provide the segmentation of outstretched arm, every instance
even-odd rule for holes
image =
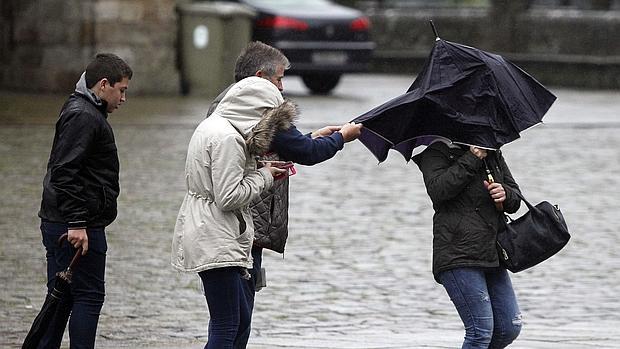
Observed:
[[[346,124],[342,126],[328,126],[316,131],[309,135],[304,135],[294,126],[285,131],[278,132],[273,139],[271,149],[280,155],[284,160],[291,161],[304,165],[313,165],[332,158],[338,151],[342,149],[345,143],[358,138],[361,128],[361,124],[356,125],[352,124]]]

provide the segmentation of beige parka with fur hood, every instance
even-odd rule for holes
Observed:
[[[295,114],[295,106],[289,102],[285,102],[279,90],[268,80],[257,77],[249,77],[238,82],[226,94],[211,117],[202,121],[195,131],[189,143],[185,169],[186,187],[187,191],[178,214],[173,237],[171,263],[179,271],[198,272],[210,269],[234,266],[252,268],[251,250],[254,232],[253,223],[248,207],[250,202],[258,197],[260,193],[273,185],[273,178],[267,168],[257,169],[255,156],[266,152],[276,131],[288,129]]]

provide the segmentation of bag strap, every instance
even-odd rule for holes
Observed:
[[[511,192],[513,193],[519,197],[519,198],[529,207],[527,208],[531,210],[536,208],[527,200],[525,198],[519,191],[520,190],[515,190]]]
[[[520,198],[526,205],[530,211],[535,209],[524,197],[518,190],[511,191]],[[503,213],[505,223],[509,223],[514,221],[514,220],[510,215],[505,212],[501,212]]]

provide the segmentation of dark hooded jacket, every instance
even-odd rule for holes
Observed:
[[[56,124],[55,134],[44,180],[42,199],[39,217],[46,221],[64,223],[73,228],[104,227],[113,222],[117,214],[117,198],[119,194],[119,163],[113,130],[107,120],[106,103],[98,98],[86,86],[83,74],[74,91],[63,106]]]
[[[433,219],[433,273],[437,281],[437,275],[443,271],[459,267],[499,267],[499,260],[496,248],[496,236],[503,219],[503,214],[497,210],[493,201],[483,183],[487,178],[484,163],[467,149],[449,145],[439,141],[432,144],[424,151],[412,158],[422,172],[428,195],[432,201],[435,212]],[[502,184],[506,192],[506,199],[503,203],[504,212],[513,213],[519,209],[521,199],[514,193],[520,190],[500,152],[489,151],[486,160],[495,181]]]

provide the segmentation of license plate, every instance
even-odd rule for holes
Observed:
[[[316,64],[325,65],[343,65],[347,63],[348,57],[346,53],[342,52],[313,52],[311,56],[312,62]]]

